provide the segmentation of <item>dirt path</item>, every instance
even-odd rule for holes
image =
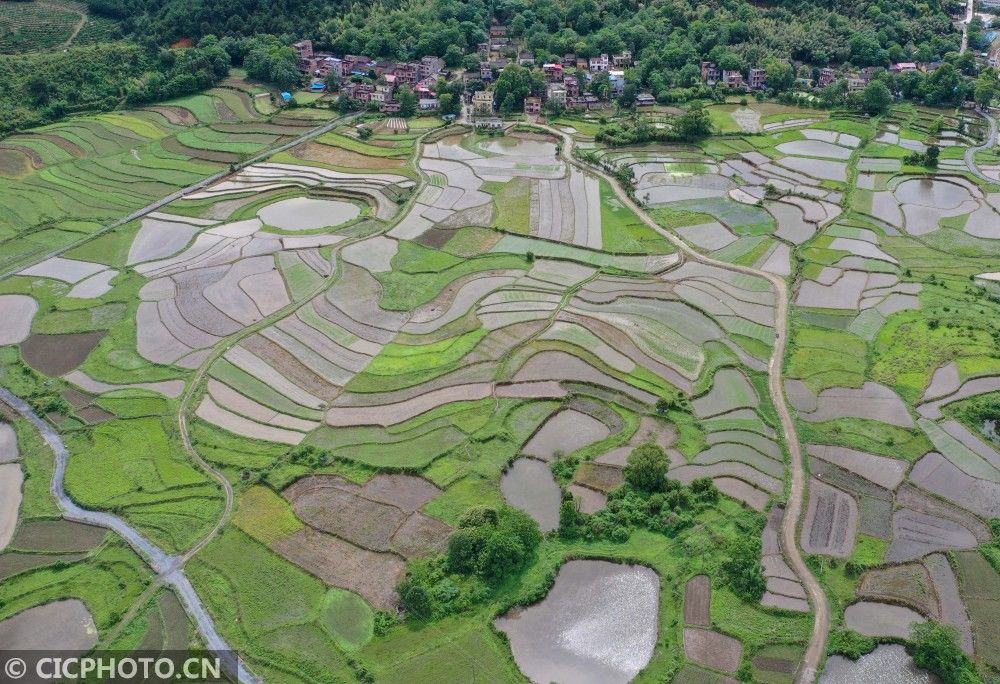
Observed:
[[[785,441],[789,450],[792,475],[790,493],[782,523],[782,548],[787,561],[807,591],[815,616],[813,632],[797,678],[797,684],[808,684],[814,681],[825,656],[826,644],[830,628],[830,609],[828,599],[822,587],[806,565],[796,541],[796,530],[802,512],[806,486],[806,476],[803,457],[796,429],[784,395],[782,379],[783,362],[787,343],[789,295],[787,282],[778,276],[752,268],[720,261],[700,254],[675,235],[663,228],[645,213],[625,192],[616,180],[599,169],[581,163],[572,156],[573,138],[564,132],[547,126],[541,126],[565,142],[561,152],[568,162],[599,176],[610,184],[619,200],[639,216],[646,225],[672,242],[678,249],[683,257],[728,270],[764,278],[770,282],[776,293],[775,331],[776,335],[772,354],[768,367],[770,396],[779,416]]]
[[[55,10],[71,12],[78,14],[79,18],[67,40],[55,49],[66,49],[71,45],[88,20],[88,18],[85,10],[77,9],[74,4],[66,4],[54,2],[35,2],[39,7],[47,7]]]
[[[994,117],[977,108],[977,112],[985,119],[989,127],[989,132],[986,140],[981,146],[965,148],[964,157],[965,162],[970,172],[979,178],[989,183],[994,183],[997,181],[984,175],[979,169],[974,157],[979,151],[991,149],[997,143],[997,123]]]

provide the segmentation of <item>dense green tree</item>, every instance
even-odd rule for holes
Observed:
[[[773,90],[779,92],[783,92],[790,89],[795,84],[795,73],[793,68],[787,60],[775,58],[770,58],[765,60],[762,66],[766,70],[768,87]]]
[[[694,106],[680,116],[673,120],[671,130],[677,140],[692,141],[706,137],[712,133],[713,127],[708,112],[700,106]]]
[[[624,474],[626,483],[631,487],[640,491],[651,492],[662,491],[666,485],[666,475],[669,465],[669,460],[662,447],[652,442],[647,442],[636,447],[627,458]]]
[[[415,115],[418,110],[418,98],[411,88],[407,86],[401,86],[396,93],[396,98],[400,105],[400,115],[405,118],[409,118]]]
[[[518,65],[511,65],[504,69],[498,77],[495,88],[495,100],[500,103],[502,111],[506,106],[510,112],[523,107],[524,99],[531,94],[534,82],[532,71]]]
[[[861,107],[864,112],[871,115],[880,115],[887,111],[892,101],[892,95],[888,87],[883,83],[879,81],[873,81],[865,87],[861,94]]]

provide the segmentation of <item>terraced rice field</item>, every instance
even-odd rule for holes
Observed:
[[[911,623],[933,619],[956,626],[966,652],[987,663],[996,594],[977,589],[1000,503],[1000,453],[968,418],[998,391],[997,302],[975,276],[996,271],[995,192],[952,170],[887,169],[870,140],[889,133],[877,122],[785,112],[723,113],[760,129],[760,135],[715,137],[698,147],[595,149],[604,162],[632,169],[637,201],[664,229],[657,232],[596,170],[558,153],[555,139],[535,129],[488,139],[461,128],[388,127],[362,142],[354,122],[221,178],[55,257],[47,253],[234,162],[314,127],[313,109],[261,116],[246,91],[221,89],[143,110],[76,119],[0,142],[3,165],[27,169],[0,193],[0,246],[14,274],[0,281],[0,383],[27,398],[62,432],[71,452],[65,487],[81,506],[115,513],[171,554],[197,550],[184,568],[223,635],[265,681],[324,671],[346,680],[370,670],[378,680],[439,679],[622,681],[677,672],[693,681],[727,681],[749,667],[761,681],[791,681],[808,644],[813,606],[782,532],[792,453],[779,412],[791,408],[810,475],[795,539],[832,597],[832,627],[906,639]],[[11,489],[0,512],[0,577],[0,619],[77,596],[83,577],[126,586],[97,601],[84,594],[100,646],[119,633],[168,644],[187,638],[173,593],[158,593],[130,612],[150,573],[115,535],[61,526],[47,487],[51,466],[30,430],[0,426],[0,484]],[[546,535],[511,582],[496,586],[448,567],[449,538],[505,503],[528,514]],[[669,479],[691,487],[654,495],[644,524],[619,519],[630,453],[649,441],[666,451]],[[732,546],[760,536],[760,594],[736,595],[723,568]],[[676,518],[668,502],[703,487],[706,477],[722,496],[692,519]],[[432,617],[414,613],[406,579],[434,580]],[[788,336],[780,407],[769,379],[773,351]],[[765,273],[788,279],[789,301],[779,302]],[[685,241],[708,261],[680,254],[667,235]],[[576,538],[566,531],[576,516],[590,526]]]
[[[18,263],[25,263],[53,249],[77,243],[103,226],[223,169],[225,164],[239,161],[241,154],[252,154],[306,130],[314,123],[290,122],[284,125],[263,123],[246,92],[221,88],[139,111],[119,112],[81,117],[6,138],[0,145],[6,166],[12,164],[24,172],[4,181],[4,192],[0,204],[0,245],[4,251],[0,266],[5,272]],[[115,242],[115,235],[104,238],[104,245]]]

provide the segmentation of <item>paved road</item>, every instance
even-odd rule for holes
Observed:
[[[36,427],[56,456],[55,471],[51,484],[51,491],[67,519],[111,529],[128,542],[150,565],[155,572],[164,579],[164,583],[172,587],[190,615],[195,621],[200,635],[209,650],[218,653],[230,653],[231,649],[215,628],[214,622],[207,612],[190,582],[183,573],[181,557],[170,556],[123,520],[115,515],[83,509],[73,502],[64,490],[64,481],[69,453],[59,434],[50,425],[37,415],[27,403],[4,388],[0,387],[0,400],[8,404]],[[255,684],[260,681],[241,664],[238,673],[240,683]]]
[[[228,176],[232,173],[228,168],[198,182],[177,191],[103,227],[81,239],[62,246],[41,256],[29,255],[27,259],[19,260],[17,264],[0,273],[0,279],[6,278],[31,265],[62,254],[128,223],[160,209],[189,193],[199,190]],[[245,161],[235,165],[236,171],[321,135],[359,115],[349,114],[335,119],[274,148],[270,148]]]
[[[610,184],[620,201],[637,214],[646,225],[668,239],[678,248],[682,257],[728,270],[764,278],[770,282],[775,291],[776,299],[775,342],[769,364],[769,392],[780,419],[784,438],[789,450],[792,476],[790,493],[782,523],[782,546],[785,557],[806,590],[815,615],[813,632],[796,683],[809,684],[814,681],[825,656],[826,644],[830,628],[830,606],[824,590],[804,561],[796,541],[797,524],[802,513],[806,481],[803,456],[796,429],[785,398],[782,379],[782,368],[787,342],[789,292],[787,282],[779,276],[752,268],[713,259],[700,254],[674,234],[664,229],[645,213],[643,209],[631,199],[616,180],[602,171],[588,165],[585,169],[600,176]],[[571,155],[574,139],[565,132],[546,126],[541,126],[564,141],[563,155],[569,162],[583,168]]]
[[[968,45],[968,27],[973,17],[974,9],[974,0],[967,0],[966,15],[964,20],[962,23],[962,38],[960,50],[960,54],[966,52]]]
[[[966,148],[964,155],[965,162],[970,172],[979,178],[990,183],[995,183],[998,181],[984,175],[979,169],[974,157],[979,151],[991,149],[996,145],[998,132],[996,119],[981,109],[976,110],[987,122],[989,126],[989,132],[985,143],[977,147]]]

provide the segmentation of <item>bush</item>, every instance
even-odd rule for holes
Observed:
[[[962,650],[959,644],[959,635],[956,627],[930,622],[913,625],[911,632],[911,637],[907,650],[913,658],[916,665],[940,676],[944,684],[978,684],[982,681],[978,675],[974,664]]]
[[[855,661],[862,656],[872,652],[877,646],[876,639],[861,634],[852,630],[844,629],[831,632],[828,644],[828,655],[841,655]]]
[[[749,603],[758,603],[763,596],[766,587],[766,583],[761,562],[761,529],[746,529],[744,534],[739,535],[733,543],[729,546],[726,559],[720,567],[720,571],[729,588],[738,596]]]

